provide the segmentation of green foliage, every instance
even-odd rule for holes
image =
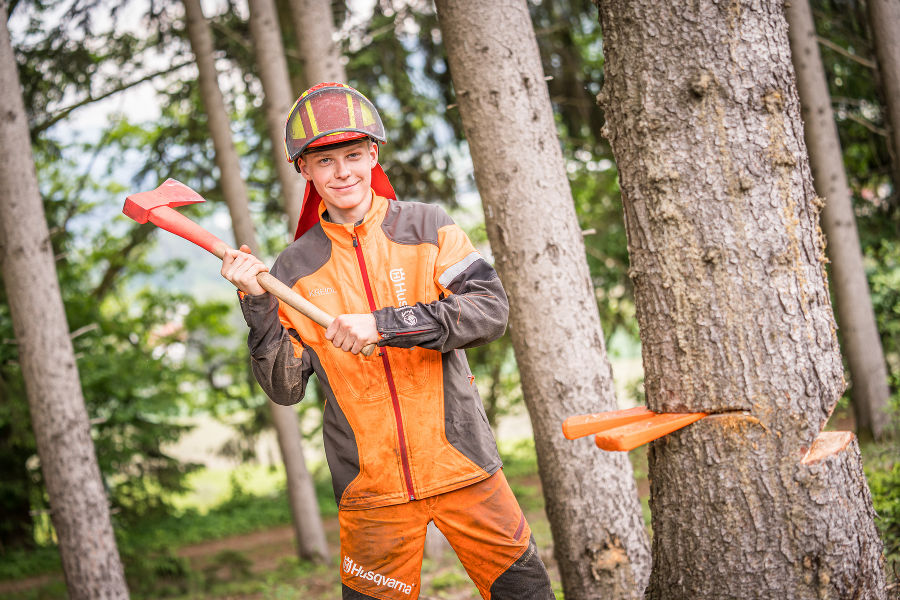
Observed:
[[[900,461],[895,461],[882,470],[875,471],[868,473],[868,479],[873,499],[873,504],[877,515],[876,522],[885,546],[884,550],[889,572],[900,568]]]
[[[875,522],[884,545],[885,564],[889,582],[893,581],[894,586],[900,584],[898,577],[900,573],[900,458],[900,440],[896,439],[885,442],[865,444],[862,448],[865,471],[876,515]],[[900,410],[900,403],[895,399],[894,411]]]
[[[121,552],[124,569],[128,583],[129,591],[137,597],[145,597],[156,598],[183,594],[196,587],[200,575],[193,571],[187,559],[176,556],[171,549],[163,549],[156,552],[133,554],[125,552]]]
[[[892,379],[891,383],[894,390],[900,389],[900,245],[895,238],[885,238],[867,249],[867,270],[869,277],[871,296],[876,315],[878,329],[880,334],[890,375]]]

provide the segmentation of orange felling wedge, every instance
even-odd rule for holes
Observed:
[[[599,448],[609,451],[628,451],[686,426],[705,417],[708,413],[666,413],[654,414],[649,418],[612,428],[597,434],[595,441]]]
[[[635,408],[568,417],[561,426],[565,437],[571,440],[605,431],[623,425],[650,418],[657,414],[644,407],[635,407]]]

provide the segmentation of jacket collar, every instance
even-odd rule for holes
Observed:
[[[321,197],[312,182],[307,181],[300,215],[294,239],[296,240],[317,223],[320,218],[320,211]],[[376,195],[392,200],[396,200],[396,194],[380,164],[376,163],[372,170],[371,186]]]
[[[325,203],[320,201],[317,217],[322,228],[326,235],[335,242],[344,246],[352,245],[353,237],[366,238],[371,231],[380,227],[388,207],[389,200],[375,193],[374,188],[372,192],[372,203],[362,220],[355,223],[335,223],[321,217],[326,211]]]

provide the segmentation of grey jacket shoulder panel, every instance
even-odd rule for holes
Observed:
[[[447,225],[453,224],[452,220],[440,206],[416,202],[392,201],[389,205],[381,227],[386,236],[395,243],[413,245],[411,244],[429,243],[438,246],[438,230]]]
[[[317,223],[302,236],[287,247],[278,257],[269,272],[289,287],[293,286],[296,281],[315,272],[326,264],[331,256],[332,249],[330,240],[325,233],[320,223]]]

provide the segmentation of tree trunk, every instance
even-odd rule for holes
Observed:
[[[437,0],[438,16],[485,214],[488,235],[497,268],[511,301],[510,327],[524,395],[534,430],[539,469],[565,596],[571,600],[639,597],[646,584],[649,566],[648,544],[628,455],[597,452],[590,438],[567,442],[561,434],[561,423],[567,416],[616,408],[614,387],[586,259],[582,236],[571,196],[532,23],[525,0]]]
[[[298,44],[303,75],[307,88],[322,82],[337,82],[346,83],[346,74],[341,59],[340,50],[334,39],[334,26],[331,2],[320,0],[291,0],[290,8],[294,29]]]
[[[889,132],[889,146],[892,152],[894,183],[894,194],[900,193],[900,32],[900,3],[896,0],[866,0],[873,37],[882,90],[885,102]]]
[[[213,53],[212,37],[199,0],[184,0],[188,32],[199,70],[199,85],[207,114],[224,196],[228,206],[237,245],[247,244],[258,257],[260,252],[249,207],[246,186],[241,176],[239,159],[232,138],[228,116],[218,83]],[[312,478],[305,464],[299,422],[295,408],[268,402],[286,473],[286,484],[299,555],[301,559],[326,562],[330,557]]]
[[[844,168],[843,159],[826,80],[817,42],[813,19],[808,0],[793,0],[786,5],[793,65],[796,73],[806,141],[816,190],[824,201],[821,220],[827,243],[827,251],[831,264],[831,276],[842,336],[843,345],[851,376],[851,393],[856,419],[857,433],[867,437],[881,438],[890,422],[888,407],[889,390],[887,372],[865,272],[851,196]]]
[[[279,181],[281,185],[285,211],[288,217],[288,230],[292,234],[298,222],[303,196],[303,189],[302,179],[291,164],[287,162],[284,152],[285,121],[297,94],[292,92],[276,9],[274,0],[249,0],[251,34],[253,38],[256,61],[265,95],[264,104],[267,128],[272,146],[273,158]]]
[[[6,2],[0,2],[0,87],[3,97],[3,113],[0,119],[0,147],[5,149],[0,165],[0,262],[19,352],[37,447],[51,508],[51,519],[56,531],[69,599],[128,598],[128,591],[111,524],[108,502],[96,457],[55,267],[55,263],[32,157],[28,127],[15,60],[7,27]]]
[[[605,83],[599,99],[607,118],[604,134],[609,138],[619,169],[649,408],[662,412],[709,412],[713,415],[653,443],[649,453],[654,566],[646,596],[653,599],[772,598],[885,598],[880,542],[856,441],[849,432],[819,434],[845,386],[824,267],[824,243],[817,225],[819,208],[809,169],[781,1],[720,3],[710,0],[674,5],[663,0],[606,0],[599,3],[605,55]]]

